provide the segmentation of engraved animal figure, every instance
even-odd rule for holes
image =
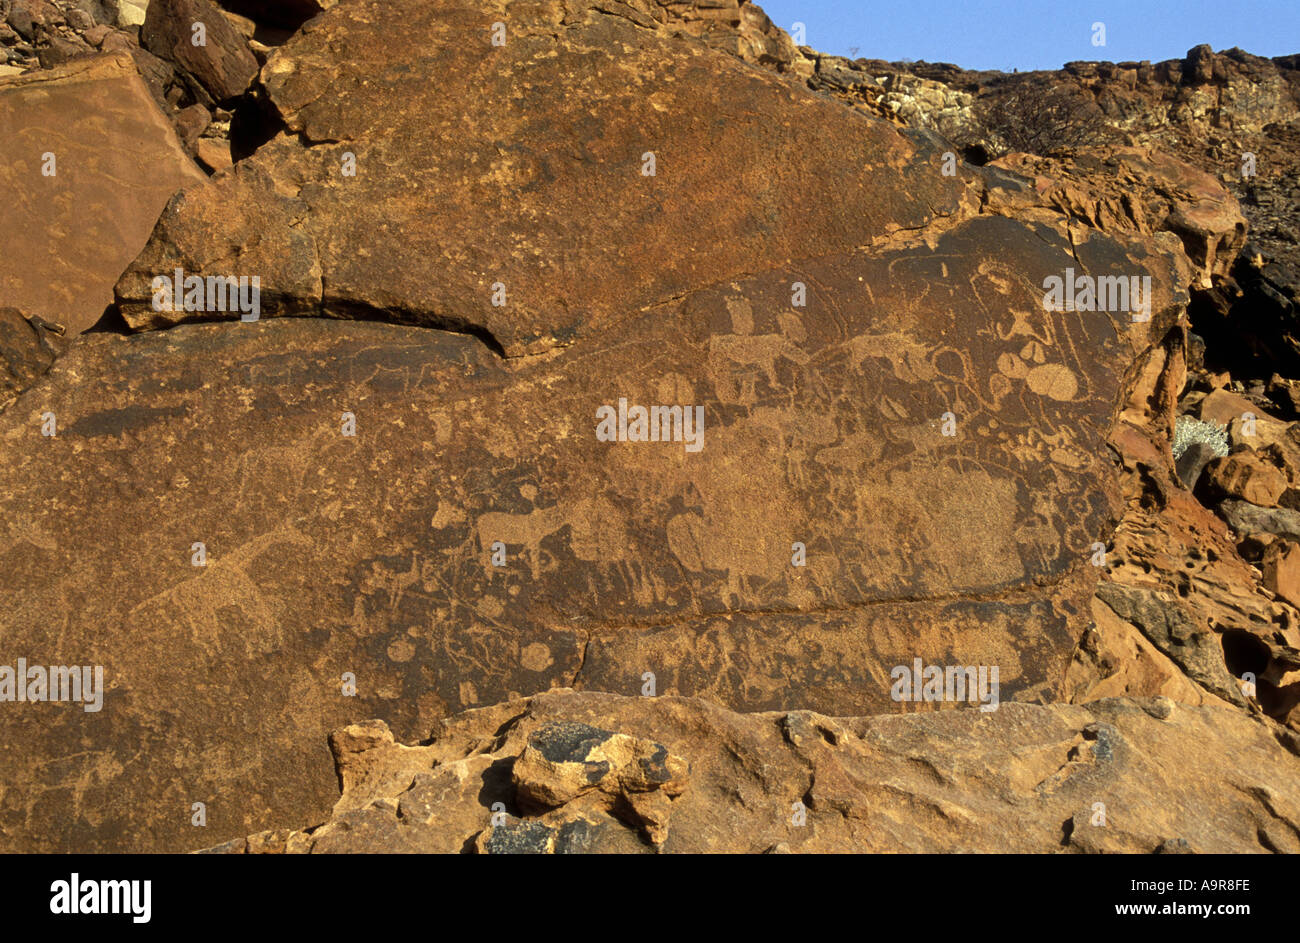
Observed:
[[[816,447],[829,445],[837,440],[838,432],[834,422],[824,414],[809,410],[782,409],[771,407],[757,407],[751,414],[750,418],[753,423],[774,433],[785,461],[787,481],[798,487],[807,487],[807,481],[804,464],[810,454]]]
[[[500,512],[486,512],[477,519],[476,527],[482,551],[488,555],[494,542],[501,541],[507,548],[523,546],[533,580],[540,576],[541,554],[541,542],[567,524],[567,519],[560,507],[556,506],[538,509],[523,515]],[[490,573],[492,568],[491,560],[485,557],[485,565]]]
[[[785,358],[802,367],[810,362],[810,356],[782,334],[748,335],[714,335],[710,340],[710,368],[719,396],[723,401],[746,402],[753,400],[754,380],[752,376],[745,377],[743,393],[737,396],[733,383],[734,366],[755,366],[761,369],[772,389],[780,389],[776,373],[776,361]]]

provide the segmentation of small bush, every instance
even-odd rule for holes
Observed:
[[[1045,86],[1022,83],[994,91],[976,101],[976,114],[991,138],[998,141],[1008,149],[1047,156],[1082,147],[1100,146],[1109,142],[1115,136],[1103,112],[1091,96],[1077,87],[1069,84]]]
[[[1229,450],[1228,430],[1215,422],[1204,421],[1184,415],[1177,418],[1171,452],[1177,461],[1189,447],[1196,443],[1205,443],[1217,457],[1227,456]]]

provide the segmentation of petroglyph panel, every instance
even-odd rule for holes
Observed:
[[[1074,620],[1092,593],[1092,583],[1081,573],[1049,598],[1012,597],[1006,600],[886,603],[822,613],[746,613],[725,615],[592,638],[580,677],[585,689],[640,695],[644,671],[654,674],[657,692],[699,697],[756,711],[784,709],[792,690],[799,690],[799,703],[811,710],[834,713],[850,702],[871,713],[892,713],[904,708],[891,700],[890,669],[899,665],[910,666],[915,658],[943,665],[998,665],[1001,700],[1054,701],[1058,674],[1076,645]],[[908,704],[906,710],[935,709],[940,705]],[[641,674],[629,671],[629,666],[642,666]]]
[[[89,337],[0,418],[0,567],[11,575],[0,619],[0,661],[19,653],[51,663],[104,663],[111,687],[102,714],[0,714],[0,734],[19,756],[42,757],[58,742],[66,759],[8,767],[0,814],[8,833],[36,834],[38,817],[62,815],[75,823],[50,846],[185,847],[184,819],[156,815],[158,751],[177,758],[166,801],[211,801],[210,832],[235,834],[323,813],[334,789],[323,737],[338,724],[380,716],[402,737],[419,737],[439,715],[558,685],[634,690],[644,670],[657,672],[659,693],[706,693],[736,707],[807,706],[839,715],[887,709],[888,669],[913,658],[1001,664],[1008,697],[1051,698],[1077,635],[1091,542],[1107,530],[1115,507],[1102,443],[1126,360],[1125,326],[1106,316],[1043,311],[1037,285],[1069,258],[1068,247],[1004,219],[964,223],[929,246],[830,259],[706,289],[629,323],[618,337],[527,360],[505,361],[474,337],[386,325],[288,319],[236,325],[185,325],[163,334]],[[704,407],[703,444],[596,440],[596,411],[618,402]],[[61,418],[58,438],[39,437],[39,415],[50,409]],[[1057,365],[1059,378],[1043,390],[1028,380],[1043,365]],[[790,307],[792,281],[808,284],[807,307]],[[193,542],[207,544],[207,566],[191,565]],[[792,566],[793,542],[807,546],[806,566]],[[358,693],[343,697],[340,680],[350,671]],[[956,436],[943,435],[941,416],[954,413]],[[342,435],[343,413],[355,415],[355,436]],[[258,745],[251,755],[231,757],[234,743]]]

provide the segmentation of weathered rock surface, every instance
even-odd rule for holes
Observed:
[[[71,335],[95,325],[113,299],[113,284],[147,240],[161,210],[178,189],[207,179],[184,153],[168,121],[162,116],[128,56],[103,56],[0,81],[0,168],[0,186],[13,195],[0,238],[0,304],[65,327]]]
[[[1292,541],[1282,540],[1274,543],[1265,553],[1262,567],[1265,584],[1268,588],[1294,606],[1300,605],[1300,545]]]
[[[39,320],[32,322],[15,308],[0,308],[0,413],[13,403],[19,394],[45,372],[56,357],[63,351],[65,344],[60,334]]]
[[[1264,584],[1260,571],[1243,559],[1229,527],[1179,483],[1168,446],[1178,394],[1187,379],[1182,333],[1175,331],[1149,357],[1109,442],[1121,460],[1126,507],[1102,558],[1103,576],[1092,607],[1096,622],[1084,633],[1066,683],[1071,701],[1080,702],[1120,694],[1147,696],[1162,694],[1190,704],[1248,704],[1300,732],[1300,673],[1300,613]],[[1275,443],[1267,417],[1260,416],[1250,441]],[[1226,510],[1242,502],[1223,500],[1217,510],[1233,522]],[[1239,405],[1222,398],[1215,403],[1230,411]]]
[[[1157,591],[1123,584],[1115,581],[1105,581],[1098,586],[1097,597],[1122,619],[1134,625],[1166,656],[1180,666],[1189,678],[1219,697],[1240,705],[1246,704],[1238,684],[1225,666],[1223,649],[1212,633],[1203,631],[1182,607]]]
[[[114,29],[119,25],[125,28],[142,23],[146,0],[0,0],[0,64],[5,61],[22,68],[52,68],[73,59],[93,54],[111,36],[127,36],[126,30]]]
[[[402,1],[344,3],[312,21],[266,65],[262,82],[288,128],[231,171],[175,198],[117,292],[134,326],[164,326],[202,312],[155,312],[151,279],[173,273],[261,277],[263,312],[395,320],[422,328],[317,319],[181,326],[165,333],[88,338],[0,418],[0,563],[12,574],[0,620],[0,654],[104,665],[114,685],[100,714],[0,714],[0,734],[25,759],[5,770],[0,829],[18,848],[191,848],[190,803],[207,802],[210,834],[224,838],[325,815],[334,781],[321,747],[327,730],[375,717],[409,740],[449,713],[561,685],[620,692],[703,695],[736,709],[808,708],[843,715],[892,710],[890,668],[924,663],[999,666],[1002,700],[1060,698],[1078,639],[1092,620],[1093,544],[1112,532],[1122,497],[1105,441],[1141,361],[1179,321],[1198,267],[1218,264],[1158,225],[1130,221],[1105,232],[1066,217],[1044,190],[1005,169],[943,175],[933,142],[853,112],[693,41],[596,8]],[[1044,309],[1043,280],[1075,266],[1094,275],[1152,276],[1152,315]],[[701,408],[702,443],[598,441],[597,409],[620,401]],[[490,46],[490,25],[510,11],[507,46]],[[38,418],[56,413],[60,436],[41,438]],[[50,742],[65,744],[66,763],[45,763]],[[656,152],[657,176],[641,175],[643,152]],[[340,173],[345,153],[357,155],[357,177]],[[1221,212],[1224,239],[1237,233],[1237,218]],[[493,283],[504,283],[507,305],[491,305]],[[432,54],[448,83],[427,82]],[[76,612],[76,629],[48,614]]]
[[[711,47],[746,61],[804,78],[813,74],[815,63],[802,53],[787,33],[775,25],[759,6],[747,0],[629,0],[617,5],[631,12],[639,26],[663,29],[674,35],[686,35],[698,38]]]
[[[989,166],[1011,170],[1034,180],[1034,189],[1039,198],[1058,211],[1106,232],[1135,232],[1145,234],[1167,231],[1177,236],[1197,272],[1194,287],[1207,289],[1227,273],[1246,242],[1246,224],[1238,201],[1212,176],[1170,155],[1150,149],[1112,147],[1104,150],[1082,149],[1070,158],[1051,158],[1019,153],[992,162]]]
[[[1267,508],[1258,506],[1243,500],[1224,500],[1220,506],[1220,512],[1229,525],[1242,536],[1250,535],[1267,534],[1300,540],[1300,512],[1283,508]]]
[[[245,40],[212,0],[168,0],[150,4],[140,35],[141,44],[149,51],[181,68],[213,102],[219,103],[231,100],[244,92],[258,71],[258,65]]]
[[[1202,420],[1215,422],[1220,425],[1227,426],[1247,416],[1261,417],[1261,413],[1258,404],[1243,396],[1224,389],[1220,389],[1211,392],[1200,401],[1197,408],[1198,414]]]
[[[343,793],[332,815],[316,828],[264,832],[211,849],[226,852],[580,853],[621,851],[702,852],[1153,852],[1172,842],[1199,853],[1300,852],[1300,743],[1291,732],[1233,710],[1176,704],[1167,698],[1101,700],[1085,706],[1008,704],[989,714],[968,710],[862,718],[832,718],[801,710],[741,715],[694,698],[642,698],[555,691],[446,719],[422,745],[402,746],[383,727],[369,727],[348,758]],[[562,740],[576,730],[582,756],[596,756],[619,740],[660,759],[643,766],[650,774],[610,790],[625,801],[609,809],[587,802],[590,792],[540,810],[523,799],[541,789],[569,797],[579,762],[543,769],[531,760],[538,742]],[[661,801],[663,830],[659,843],[644,835],[631,811],[649,796]],[[686,771],[667,772],[675,758]]]
[[[1007,101],[1034,101],[1055,91],[1072,91],[1092,108],[1111,138],[1130,147],[1163,151],[1162,160],[1177,157],[1215,178],[1238,198],[1251,227],[1251,242],[1237,259],[1226,258],[1232,273],[1220,273],[1194,314],[1197,330],[1206,337],[1213,356],[1223,365],[1268,372],[1280,368],[1288,377],[1300,373],[1300,244],[1295,237],[1294,211],[1300,200],[1300,56],[1265,59],[1234,48],[1216,53],[1201,45],[1182,58],[1160,62],[1074,62],[1055,72],[1006,73],[969,71],[947,63],[893,63],[863,59],[851,61],[803,47],[798,51],[813,67],[773,65],[777,70],[797,72],[811,86],[859,109],[914,128],[931,129],[948,137],[954,150],[980,162],[1008,147],[991,141],[985,112],[998,113]],[[1004,160],[1037,162],[1043,158],[1011,154]],[[1052,145],[1051,122],[1037,128]],[[1215,199],[1198,206],[1198,212],[1214,211]]]
[[[0,420],[0,504],[5,510],[0,556],[11,576],[4,651],[56,651],[64,661],[107,664],[123,696],[66,732],[119,758],[92,796],[97,810],[143,845],[178,847],[189,826],[140,798],[159,789],[155,750],[191,757],[166,792],[208,798],[212,826],[230,831],[251,817],[310,817],[331,787],[328,767],[309,745],[359,712],[385,719],[408,738],[446,712],[562,683],[634,693],[652,671],[660,692],[701,693],[745,709],[797,704],[840,712],[889,709],[889,668],[913,660],[1001,665],[1003,698],[1050,696],[1068,661],[1092,585],[1085,549],[1109,526],[1108,470],[1091,435],[1105,425],[1128,353],[1110,319],[1040,315],[1054,348],[1028,347],[1024,336],[947,348],[958,314],[980,304],[1034,305],[1016,293],[1068,259],[1068,249],[1005,219],[973,220],[923,248],[888,251],[878,258],[801,265],[816,311],[839,310],[839,321],[781,310],[792,274],[773,275],[695,293],[676,308],[648,314],[618,338],[512,364],[472,337],[385,325],[316,320],[185,326],[163,334],[89,337]],[[57,839],[82,847],[121,840],[64,806],[60,784],[89,775],[93,755],[61,767],[12,767],[4,815],[13,834],[56,815],[76,823]],[[704,444],[597,442],[596,408],[618,399],[702,405]],[[62,734],[3,715],[0,728],[25,756]],[[73,598],[80,628],[75,638],[42,616]],[[1026,277],[980,276],[995,260],[1028,266]],[[924,285],[935,297],[907,322],[894,320]],[[194,689],[193,677],[240,677],[237,703],[220,683]],[[59,416],[60,438],[40,439],[38,417],[48,409]],[[962,416],[960,436],[944,437],[939,417],[950,408]],[[339,678],[356,672],[359,697],[341,697]],[[236,784],[252,777],[267,789],[252,800]],[[207,568],[191,566],[194,541],[206,543]],[[795,541],[808,547],[808,566],[790,566]],[[356,413],[357,436],[340,435],[343,412]],[[213,762],[249,749],[266,761]],[[1052,497],[1047,504],[1022,504],[1019,489]],[[504,569],[489,562],[496,540],[508,551]],[[869,463],[884,471],[868,486],[860,474]],[[1089,351],[1086,362],[1048,357]]]
[[[196,315],[154,310],[151,279],[180,265],[204,273],[261,277],[264,315],[303,313],[380,318],[489,334],[509,355],[546,351],[709,284],[841,253],[957,215],[974,199],[967,178],[945,177],[926,164],[931,155],[890,126],[861,117],[696,43],[671,40],[599,9],[515,4],[464,5],[450,0],[369,1],[335,7],[306,27],[268,61],[261,80],[287,128],[212,188],[186,194],[168,208],[150,245],[117,286],[122,313],[132,326],[160,326]],[[508,16],[511,26],[505,46],[491,46],[492,24]],[[372,25],[381,16],[405,23],[397,34]],[[355,177],[344,174],[347,154],[355,155]],[[437,87],[426,80],[429,68],[446,77]],[[484,104],[467,114],[465,95]]]
[[[1211,500],[1226,497],[1240,498],[1254,504],[1266,507],[1276,507],[1287,486],[1287,478],[1280,468],[1251,451],[1242,451],[1214,461],[1206,467],[1205,490],[1212,496]]]
[[[116,24],[120,27],[143,26],[148,8],[151,0],[117,0],[117,7]]]
[[[563,807],[569,816],[581,808],[588,814],[615,815],[637,828],[651,844],[659,845],[665,840],[673,803],[686,788],[688,764],[660,744],[578,723],[554,723],[533,731],[511,769],[517,807],[538,814]],[[490,849],[498,838],[495,828],[482,838],[483,846]]]
[[[270,48],[283,42],[293,31],[262,25],[211,5],[207,0],[158,3],[144,35],[149,48],[140,45],[148,2],[139,0],[0,0],[0,17],[12,2],[9,17],[29,31],[31,45],[10,43],[9,26],[0,22],[0,76],[8,74],[2,62],[6,52],[16,73],[23,67],[48,69],[99,52],[131,56],[160,110],[173,121],[187,153],[215,172],[231,164],[229,157],[219,160],[220,146],[229,154],[233,112],[223,109],[217,98],[226,97],[233,108],[246,103],[241,93],[250,83]]]
[[[1101,599],[1100,594],[1092,600],[1093,624],[1084,632],[1067,678],[1067,689],[1072,703],[1084,703],[1108,697],[1167,697],[1174,701],[1192,705],[1209,705],[1228,707],[1228,703],[1215,696],[1186,675],[1181,667],[1151,641],[1137,625],[1121,617]]]
[[[1245,271],[1242,208],[1217,179],[1155,149],[1200,112],[1127,147],[940,170],[944,149],[978,91],[799,49],[747,0],[592,2],[351,1],[278,4],[188,1],[150,6],[149,53],[87,14],[37,12],[29,26],[45,66],[99,48],[128,52],[191,151],[220,176],[177,195],[116,290],[128,324],[169,332],[89,337],[51,369],[60,342],[39,315],[0,314],[0,659],[105,665],[110,686],[102,713],[43,703],[0,713],[0,737],[19,758],[0,772],[0,841],[7,850],[176,850],[195,847],[191,804],[206,803],[209,838],[252,850],[629,851],[670,850],[1295,850],[1295,796],[1266,783],[1290,781],[1300,721],[1300,614],[1294,607],[1294,550],[1250,515],[1276,522],[1300,506],[1300,439],[1261,405],[1300,396],[1285,380],[1231,393],[1197,375],[1196,409],[1230,424],[1234,454],[1208,474],[1215,501],[1238,494],[1279,508],[1219,505],[1238,535],[1180,486],[1167,443],[1189,373],[1188,300],[1229,313],[1260,296],[1285,326],[1288,276],[1266,260]],[[892,712],[890,667],[914,662],[1000,667],[1001,709],[836,722],[819,716]],[[155,310],[153,277],[259,276],[263,315],[327,315],[242,325],[231,312]],[[1043,309],[1043,279],[1066,271],[1152,279],[1151,320],[1113,312]],[[598,441],[596,409],[620,403],[699,406],[701,444]],[[1118,797],[1127,817],[1115,830],[1093,826],[1092,788]],[[324,746],[327,731],[344,794],[327,825],[307,833],[260,829],[325,819],[337,787]],[[709,697],[629,700],[584,692],[519,697],[554,687]],[[1181,806],[1205,793],[1225,827],[1192,821]],[[1288,113],[1283,87],[1268,86],[1268,107],[1237,94],[1237,108]],[[1040,708],[1024,702],[1160,696],[1159,700]],[[1192,764],[1172,802],[1160,773]],[[808,827],[787,826],[796,798],[811,810]],[[194,20],[209,26],[209,47],[189,44]],[[1221,757],[1252,752],[1234,780]],[[1245,115],[1241,133],[1274,133]]]

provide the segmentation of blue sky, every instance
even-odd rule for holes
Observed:
[[[1237,46],[1257,55],[1270,57],[1300,53],[1300,0],[965,0],[756,0],[769,16],[788,32],[796,21],[805,23],[807,44],[825,53],[865,57],[895,61],[903,59],[952,62],[969,69],[1056,69],[1073,60],[1152,61],[1182,57],[1191,47],[1208,42],[1216,51]],[[1104,22],[1106,46],[1094,47],[1092,25]]]

